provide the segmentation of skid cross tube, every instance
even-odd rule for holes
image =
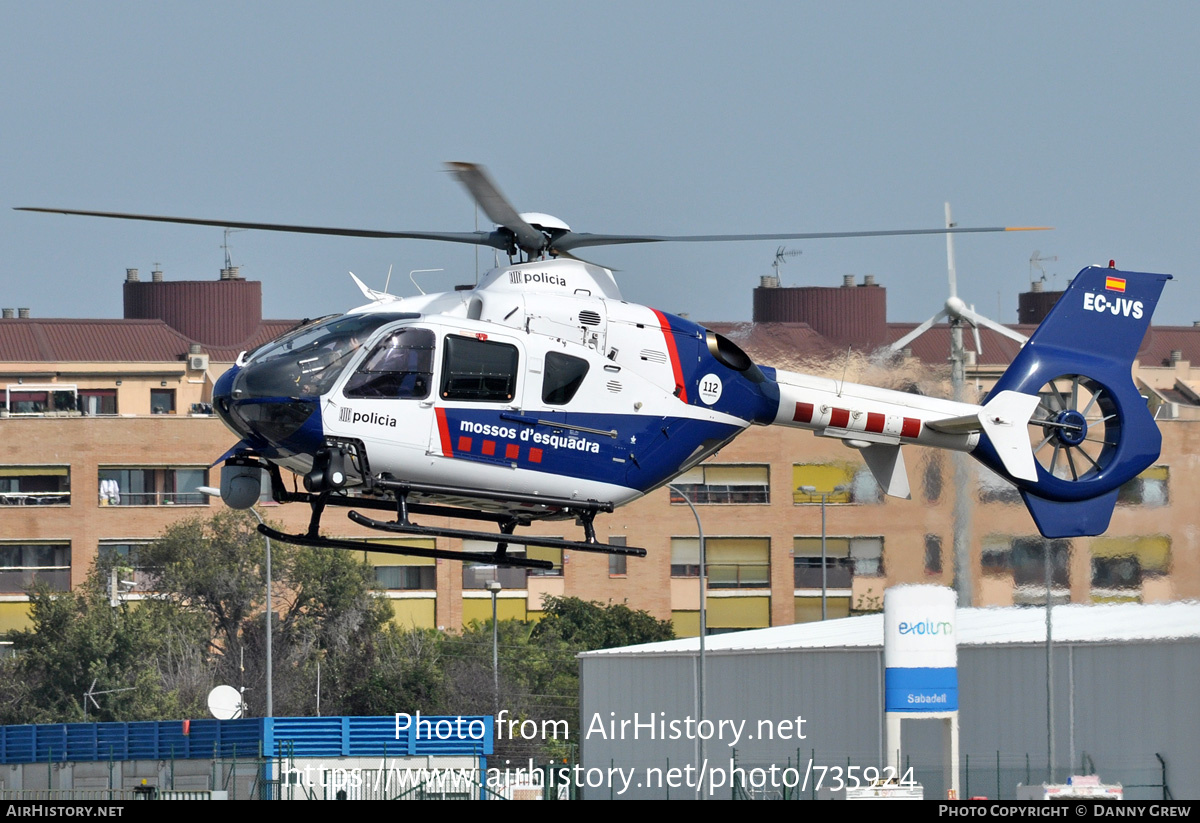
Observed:
[[[410,535],[459,538],[497,543],[513,543],[531,546],[640,557],[646,556],[646,550],[641,548],[612,546],[605,544],[580,542],[556,538],[472,531],[466,530],[422,526],[375,520],[352,510],[348,516],[352,521],[361,525],[391,532]]]

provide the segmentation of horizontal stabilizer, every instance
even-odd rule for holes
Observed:
[[[910,486],[900,445],[891,445],[874,443],[861,449],[861,453],[876,481],[887,495],[904,499],[911,499]]]
[[[1031,448],[1028,432],[1028,424],[1040,401],[1037,396],[1014,391],[1002,391],[996,395],[975,414],[926,422],[927,427],[936,431],[952,434],[962,434],[983,431],[991,442],[1006,471],[1011,477],[1033,481],[1037,481],[1037,468]]]
[[[1039,397],[1014,391],[1002,391],[986,403],[980,415],[983,430],[991,442],[1009,475],[1014,478],[1037,481],[1037,467],[1031,447],[1028,424],[1040,401]]]

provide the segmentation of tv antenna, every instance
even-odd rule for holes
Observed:
[[[226,227],[224,230],[224,240],[222,246],[224,253],[225,269],[227,270],[232,268],[229,240],[232,233],[246,231],[247,229],[230,228]]]
[[[1044,283],[1047,279],[1046,271],[1040,263],[1047,262],[1057,262],[1058,256],[1040,256],[1040,250],[1034,250],[1030,258],[1029,264],[1030,268],[1030,280],[1031,284],[1035,282],[1033,272],[1036,267],[1041,273],[1040,281]]]
[[[86,723],[88,712],[88,706],[89,700],[98,712],[101,708],[95,698],[96,695],[101,695],[136,690],[136,687],[130,687],[108,690],[96,691],[95,688],[99,678],[94,678],[92,683],[87,692],[83,693],[83,699],[84,719]]]
[[[777,286],[779,282],[779,271],[782,264],[786,262],[786,258],[799,256],[803,253],[801,249],[789,250],[782,246],[777,248],[772,266]]]

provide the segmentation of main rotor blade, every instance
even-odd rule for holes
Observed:
[[[554,240],[551,245],[551,249],[564,250],[594,246],[660,242],[727,242],[769,240],[791,240],[923,235],[941,235],[946,234],[1052,230],[1053,227],[966,227],[923,229],[838,232],[708,235],[624,235],[569,232]]]
[[[476,164],[459,162],[447,162],[446,167],[469,192],[491,221],[508,229],[514,234],[518,246],[527,251],[540,252],[547,242],[544,235],[523,219],[487,174],[483,167]]]
[[[507,248],[507,243],[503,237],[494,232],[434,232],[408,231],[404,232],[266,223],[236,221],[221,219],[209,219],[80,210],[28,207],[16,207],[15,210],[35,212],[193,225],[326,235],[388,239],[421,239],[489,246],[501,249]]]

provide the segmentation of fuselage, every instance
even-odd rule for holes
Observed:
[[[218,381],[213,397],[219,414],[242,439],[237,448],[303,474],[312,468],[313,454],[333,443],[352,443],[367,457],[362,472],[418,483],[625,503],[665,483],[716,451],[749,425],[784,424],[842,438],[852,445],[918,443],[970,450],[978,438],[931,431],[923,422],[961,414],[978,407],[758,367],[732,342],[686,319],[622,300],[609,271],[575,260],[548,260],[492,270],[476,288],[403,299],[379,294],[371,305],[303,327],[247,355]]]

